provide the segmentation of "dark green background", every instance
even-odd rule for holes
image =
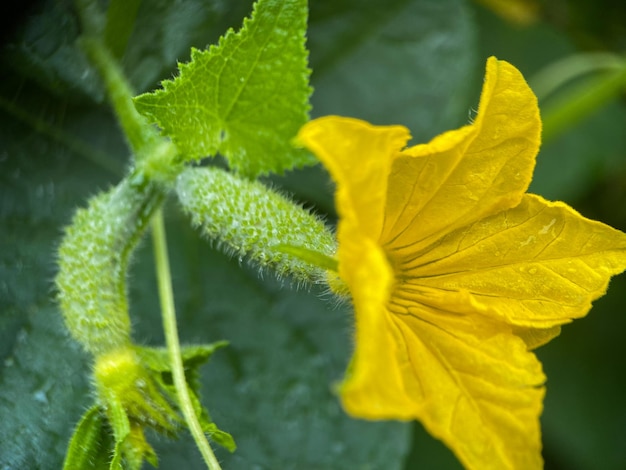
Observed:
[[[89,358],[68,336],[53,301],[54,254],[65,224],[87,197],[116,183],[126,166],[128,149],[104,100],[100,82],[74,43],[79,30],[69,1],[26,3],[15,17],[3,13],[0,95],[0,446],[0,469],[59,469],[72,428],[91,401],[88,383]],[[168,205],[168,232],[181,337],[186,343],[228,339],[232,345],[218,352],[203,370],[204,401],[219,426],[233,434],[240,448],[234,455],[219,451],[225,469],[450,469],[461,468],[447,449],[427,435],[419,424],[371,423],[346,418],[332,392],[332,384],[340,379],[351,349],[349,305],[336,305],[323,291],[298,291],[218,253],[197,236],[173,203]],[[401,123],[411,128],[415,142],[426,140],[444,130],[464,124],[477,101],[486,57],[493,54],[516,65],[531,82],[535,73],[556,60],[583,51],[625,52],[626,40],[624,2],[570,1],[545,2],[539,22],[527,28],[511,24],[472,2],[459,0],[329,0],[312,2],[309,35],[313,87],[313,115],[342,114],[361,117],[378,124]],[[564,328],[560,337],[538,351],[549,378],[543,423],[546,469],[626,469],[626,418],[625,321],[626,277],[615,278],[608,294],[597,302],[589,316]],[[565,200],[586,215],[626,230],[626,108],[623,94],[542,146],[532,190],[549,198]],[[175,73],[175,62],[187,60],[190,46],[202,47],[215,42],[228,25],[237,27],[250,10],[250,1],[159,0],[141,3],[122,63],[137,93],[150,90]],[[130,289],[135,336],[141,344],[163,344],[149,239],[141,246],[131,270]],[[271,179],[333,221],[332,186],[319,166]],[[189,435],[173,443],[152,436],[164,469],[204,468]]]

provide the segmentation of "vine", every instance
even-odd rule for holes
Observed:
[[[152,92],[135,96],[119,63],[140,4],[134,0],[125,19],[121,1],[112,0],[106,15],[95,0],[76,1],[83,28],[80,45],[100,78],[131,154],[124,176],[116,185],[95,195],[75,213],[58,249],[57,298],[68,332],[91,355],[94,401],[78,423],[68,448],[64,469],[86,468],[139,470],[146,461],[156,467],[159,460],[146,435],[149,430],[170,438],[189,430],[208,470],[221,470],[212,443],[234,452],[235,439],[216,425],[200,398],[198,368],[227,343],[180,345],[162,205],[171,198],[193,226],[226,254],[302,286],[322,285],[338,296],[351,298],[355,307],[355,354],[338,392],[345,410],[353,416],[370,419],[419,419],[432,434],[442,439],[469,469],[489,466],[538,468],[542,465],[539,418],[546,379],[532,350],[559,335],[561,325],[586,314],[593,300],[604,294],[609,278],[626,267],[626,239],[621,232],[581,216],[566,205],[527,194],[541,140],[542,125],[537,98],[518,69],[507,62],[489,58],[479,109],[473,123],[434,138],[430,143],[408,147],[409,130],[401,125],[377,126],[358,119],[330,116],[309,121],[310,72],[306,47],[307,4],[305,0],[258,0],[239,31],[230,30],[206,50],[192,49],[190,62],[179,66],[179,75]],[[134,342],[128,296],[128,268],[135,250],[150,228],[166,347],[144,347]],[[323,163],[336,184],[337,233],[312,211],[259,178],[316,163],[314,155]],[[611,71],[591,93],[578,90],[549,114],[542,127],[549,138],[623,89],[626,75],[622,58],[559,64],[570,78],[608,66]],[[18,111],[18,117],[84,154],[88,150]],[[562,85],[555,77],[564,75],[550,70],[539,81],[546,96]],[[519,422],[501,417],[523,415]]]
[[[117,186],[92,198],[86,208],[78,210],[66,232],[58,252],[59,270],[56,280],[58,299],[66,325],[71,334],[93,357],[93,380],[97,401],[83,416],[70,443],[65,463],[65,469],[80,468],[86,462],[100,462],[103,468],[139,469],[145,460],[156,466],[157,456],[145,437],[145,427],[166,435],[176,435],[186,423],[208,468],[214,470],[221,468],[205,435],[232,452],[235,448],[234,440],[213,423],[207,410],[200,404],[198,382],[188,379],[196,368],[224,343],[181,347],[178,338],[165,231],[161,206],[172,192],[176,192],[185,211],[191,215],[194,224],[203,225],[208,236],[216,239],[236,256],[246,256],[263,268],[272,267],[282,276],[294,275],[302,282],[319,282],[324,272],[284,250],[268,251],[268,247],[300,245],[310,252],[321,248],[330,257],[335,250],[333,234],[313,214],[268,187],[216,169],[188,167],[191,163],[172,141],[164,137],[136,110],[130,87],[104,39],[105,20],[96,2],[82,0],[77,3],[85,32],[79,42],[103,80],[108,98],[133,155],[129,173]],[[133,343],[127,293],[127,269],[133,252],[150,224],[152,229],[158,284],[167,349],[139,347]],[[262,8],[275,8],[272,2],[259,3],[256,22],[273,21]],[[280,165],[293,166],[288,157],[279,157]],[[300,8],[303,2],[293,2]]]

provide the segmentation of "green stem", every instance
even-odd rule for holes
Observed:
[[[621,69],[610,72],[606,72],[602,75],[581,85],[570,91],[554,103],[545,106],[543,112],[543,141],[547,142],[567,129],[616,97],[626,89],[626,62],[624,62]]]
[[[117,61],[105,43],[105,17],[99,9],[98,1],[93,0],[76,0],[76,4],[83,28],[83,34],[79,40],[81,46],[102,79],[107,92],[108,97],[130,146],[136,158],[140,159],[151,153],[153,148],[160,142],[157,132],[137,111],[132,101],[133,92]]]
[[[279,252],[291,255],[311,265],[330,271],[337,273],[338,271],[338,262],[336,258],[327,255],[321,252],[304,247],[285,244],[276,244],[267,248],[272,248]]]
[[[177,330],[176,318],[167,248],[166,237],[162,209],[159,209],[155,214],[152,221],[152,234],[160,300],[167,347],[170,355],[174,384],[177,391],[180,407],[192,435],[206,463],[209,470],[222,470],[202,429],[194,410],[185,378],[180,345]]]
[[[547,97],[559,89],[568,82],[587,74],[593,73],[618,71],[624,68],[625,64],[625,59],[617,54],[607,53],[582,53],[572,55],[552,63],[541,70],[528,80],[539,101],[543,101]]]
[[[96,36],[87,35],[81,38],[81,44],[91,62],[97,69],[104,82],[108,96],[125,135],[134,154],[140,158],[147,154],[146,150],[157,144],[158,134],[137,111],[132,101],[133,93],[117,63],[100,38]]]

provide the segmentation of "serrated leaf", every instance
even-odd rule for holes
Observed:
[[[114,447],[114,442],[111,435],[106,427],[104,418],[98,405],[91,407],[83,416],[76,429],[68,447],[67,455],[64,464],[64,470],[70,470],[88,468],[95,470],[107,470],[109,466],[110,454]]]
[[[157,82],[171,75],[172,66],[177,60],[182,61],[188,60],[191,44],[202,45],[216,43],[221,33],[230,27],[240,24],[242,18],[250,9],[252,1],[248,0],[213,1],[199,0],[188,0],[181,2],[174,0],[153,0],[149,2],[141,2],[132,34],[123,58],[123,65],[130,82],[138,93],[153,89]]]
[[[218,349],[227,345],[228,343],[224,341],[220,341],[215,343],[206,345],[186,345],[181,348],[181,354],[184,366],[186,371],[198,367],[208,360],[211,355]],[[169,351],[165,348],[148,348],[138,347],[137,350],[144,364],[152,370],[158,372],[171,372],[171,363],[169,357]]]
[[[236,33],[231,29],[220,39],[219,44],[203,51],[192,49],[191,62],[179,66],[180,74],[175,80],[163,82],[163,89],[136,97],[135,103],[139,111],[161,127],[164,134],[170,136],[188,161],[222,153],[233,169],[252,177],[270,172],[282,173],[284,170],[314,162],[311,156],[301,149],[294,149],[290,141],[308,118],[310,88],[308,84],[307,52],[304,46],[307,16],[307,0],[258,0],[250,19],[246,19],[240,31]]]
[[[230,434],[219,429],[214,423],[203,420],[201,415],[201,422],[202,430],[210,436],[211,440],[215,442],[226,449],[232,453],[236,450],[236,444],[233,438]]]
[[[224,347],[228,344],[226,341],[220,341],[209,345],[189,345],[181,347],[181,353],[186,380],[191,389],[195,394],[199,394],[199,367],[208,360],[213,353],[218,349]],[[171,382],[164,381],[163,376],[164,372],[171,379],[172,369],[168,350],[165,348],[146,348],[138,347],[137,349],[142,361],[151,371],[161,373],[161,375],[158,379],[162,386],[170,388],[174,390]]]
[[[208,411],[200,401],[200,380],[199,367],[218,349],[227,345],[226,341],[220,341],[209,345],[196,345],[184,346],[181,351],[186,382],[190,393],[189,397],[204,432],[208,433],[214,441],[232,452],[237,448],[235,442],[230,434],[219,429],[212,420]],[[155,348],[137,347],[136,350],[140,357],[142,362],[153,374],[153,378],[166,393],[171,401],[178,402],[178,394],[172,379],[172,368],[168,350],[164,348]]]

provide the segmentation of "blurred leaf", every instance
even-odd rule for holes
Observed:
[[[99,406],[95,405],[85,412],[76,428],[69,445],[63,469],[68,470],[88,468],[92,470],[109,470],[109,462],[110,456],[115,446],[114,439],[111,432],[107,428],[106,423]]]
[[[410,453],[405,464],[404,470],[412,470],[420,468],[442,470],[461,470],[464,468],[454,455],[441,441],[435,441],[432,437],[424,428],[422,424],[416,421],[412,424],[413,438]]]
[[[467,99],[471,81],[467,78],[477,72],[482,74],[485,64],[476,62],[474,31],[472,22],[464,2],[459,0],[427,1],[329,0],[312,3],[308,46],[311,52],[312,81],[315,91],[312,99],[314,115],[337,114],[361,118],[376,124],[403,124],[411,130],[415,142],[424,142],[441,132],[467,122],[469,106],[475,103]]]
[[[122,57],[126,49],[128,42],[136,21],[138,11],[141,4],[141,0],[110,0],[106,13],[106,25],[104,31],[104,36],[105,42],[112,54],[117,59]]]
[[[62,463],[71,434],[90,398],[88,388],[86,359],[76,345],[71,342],[63,329],[60,314],[51,306],[35,305],[27,309],[17,308],[12,314],[20,317],[21,328],[3,332],[3,336],[13,332],[11,351],[4,359],[0,373],[0,414],[5,418],[0,421],[0,438],[2,445],[0,456],[0,468],[17,469],[35,468],[44,469],[62,469]],[[6,320],[7,312],[3,309],[2,320]],[[8,282],[5,276],[1,282]],[[25,264],[29,259],[21,259]]]
[[[22,75],[34,80],[41,86],[58,95],[62,95],[71,90],[73,99],[89,98],[101,102],[105,96],[99,78],[76,43],[80,30],[78,19],[74,13],[73,2],[48,0],[40,3],[24,24],[17,27],[17,35],[2,48],[2,60]]]
[[[134,25],[125,25],[132,30],[122,61],[130,82],[137,91],[144,91],[154,86],[160,78],[170,75],[172,67],[175,62],[189,56],[190,43],[201,46],[217,41],[218,37],[229,27],[241,22],[241,18],[249,12],[252,0],[229,1],[225,0],[187,0],[183,2],[172,0],[141,1]],[[75,41],[80,33],[80,26],[74,10],[74,2],[69,0],[44,0],[33,6],[27,21],[21,25],[13,25],[17,35],[8,38],[2,50],[2,59],[23,76],[35,81],[41,86],[58,95],[64,95],[72,101],[94,100],[101,103],[104,99],[104,91],[99,78]]]
[[[87,357],[70,338],[63,326],[61,316],[53,304],[52,280],[55,272],[55,250],[64,224],[68,222],[74,207],[99,187],[105,187],[109,180],[107,172],[86,159],[78,158],[64,147],[45,138],[3,112],[0,116],[0,140],[3,144],[0,161],[0,247],[0,319],[0,415],[7,418],[0,420],[0,468],[20,469],[25,468],[60,468],[72,432],[89,401]],[[19,101],[31,114],[55,117],[58,128],[80,132],[105,152],[119,148],[121,140],[113,124],[94,109],[82,110],[79,115],[64,102],[58,102],[23,83],[21,92],[30,99]],[[48,112],[55,107],[61,110],[60,114]],[[6,82],[1,85],[3,94],[7,93]],[[79,178],[67,177],[75,173]]]
[[[568,129],[566,133],[543,145],[537,159],[537,165],[530,190],[547,198],[569,201],[579,200],[599,182],[608,178],[626,164],[626,135],[623,131],[626,120],[626,107],[614,101],[581,122]]]
[[[626,24],[623,20],[626,16],[626,3],[622,1],[611,1],[583,0],[570,1],[566,0],[551,1],[541,0],[543,15],[547,22],[551,23],[557,29],[569,37],[582,49],[623,51],[626,38]]]
[[[206,156],[215,156],[219,152],[227,159],[231,168],[251,177],[270,172],[282,173],[284,170],[314,162],[309,154],[291,145],[291,140],[308,118],[308,99],[310,92],[308,84],[307,52],[304,47],[304,38],[306,30],[307,8],[305,0],[259,0],[251,16],[236,34],[232,29],[215,45],[206,50],[193,49],[191,63],[179,65],[180,75],[176,79],[162,82],[163,89],[135,97],[135,103],[138,110],[161,128],[164,134],[172,138],[187,160],[196,160]]]
[[[626,344],[623,340],[623,332],[626,327],[626,319],[623,314],[626,301],[626,276],[622,275],[612,281],[608,295],[597,301],[589,316],[563,328],[561,336],[538,351],[548,378],[544,415],[542,419],[546,457],[546,469],[591,470],[599,468],[606,470],[622,470],[626,461],[626,449],[623,438],[626,427],[626,408],[623,403],[626,392],[626,376],[623,372],[626,353]]]

